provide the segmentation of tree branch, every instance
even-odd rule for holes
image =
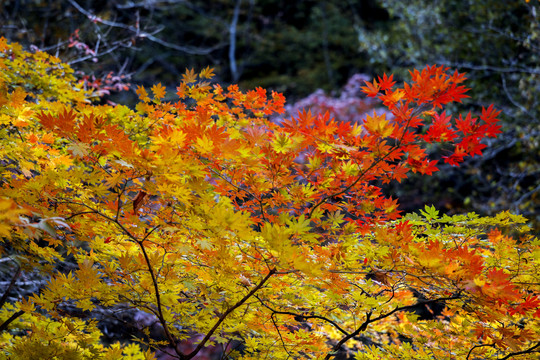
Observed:
[[[120,28],[133,32],[138,38],[146,38],[153,42],[157,43],[163,46],[192,55],[207,55],[222,45],[218,45],[208,48],[197,48],[177,45],[163,40],[150,33],[143,31],[136,27],[116,22],[109,21],[101,18],[93,14],[82,7],[74,0],[68,0],[71,5],[76,8],[79,12],[88,17],[91,21],[103,24],[111,27]]]
[[[282,344],[283,349],[284,349],[288,356],[289,357],[291,357],[291,355],[287,349],[284,341],[278,326],[274,318],[275,313],[271,314],[271,319],[274,326],[278,333],[278,335]]]
[[[510,353],[508,354],[504,357],[498,360],[505,360],[510,358],[514,356],[526,354],[533,352],[533,350],[539,347],[540,347],[540,342],[539,342],[527,349],[522,351]]]
[[[15,274],[12,278],[7,288],[4,293],[0,299],[0,309],[3,307],[7,299],[7,297],[12,288],[15,283],[21,272],[21,268],[17,263],[17,270]]]
[[[329,323],[342,333],[347,336],[350,334],[333,321],[325,317],[317,315],[305,315],[291,312],[287,311],[282,311],[276,310],[272,308],[263,302],[259,297],[255,296],[261,303],[262,305],[274,313],[274,314],[287,315],[304,318],[305,319],[312,319],[310,318],[319,319],[325,321]]]
[[[443,65],[458,68],[466,69],[470,70],[489,71],[501,73],[522,73],[533,74],[540,75],[540,70],[535,68],[525,67],[503,67],[487,65],[479,65],[468,63],[463,63],[443,61],[439,61],[436,63]]]
[[[143,240],[137,242],[142,252],[146,262],[148,270],[151,276],[155,292],[157,311],[158,309],[158,319],[162,326],[169,343],[180,357],[185,356],[180,351],[177,346],[176,342],[169,330],[162,311],[161,296],[160,298],[159,286],[148,255],[145,248],[143,243],[146,238],[154,231],[159,227],[157,226],[147,233]]]
[[[482,347],[492,347],[496,344],[493,343],[492,344],[488,344],[476,345],[471,348],[468,353],[466,357],[466,360],[468,360],[474,350],[474,349]]]
[[[15,313],[9,318],[0,325],[0,333],[6,330],[9,324],[12,322],[24,313],[24,311],[20,310]]]
[[[350,339],[353,338],[362,332],[366,330],[369,323],[373,322],[375,320],[371,320],[372,311],[371,313],[371,311],[366,314],[366,319],[358,328],[358,329],[344,337],[333,347],[332,352],[328,353],[325,358],[325,360],[328,360],[335,355],[336,352],[340,349],[342,345]]]
[[[211,329],[206,335],[203,339],[192,352],[184,356],[183,359],[187,360],[191,359],[203,348],[206,343],[225,320],[229,314],[230,314],[235,310],[242,305],[260,289],[264,286],[264,285],[270,278],[270,277],[276,273],[276,268],[272,268],[269,272],[253,289],[234,305],[225,311]]]
[[[236,32],[239,15],[242,0],[237,0],[234,9],[233,18],[229,27],[229,37],[230,41],[229,48],[229,57],[231,74],[232,82],[236,83],[239,77],[237,68],[235,55],[236,41]]]
[[[423,305],[441,301],[454,300],[460,298],[460,294],[458,294],[450,297],[440,298],[429,300],[424,301],[420,301],[413,305],[398,307],[387,313],[379,316],[375,318],[371,319],[372,312],[371,311],[366,314],[366,319],[354,332],[347,335],[338,342],[334,347],[331,353],[328,354],[325,358],[325,360],[328,360],[335,355],[335,352],[340,349],[343,344],[352,338],[356,336],[367,329],[367,326],[371,323],[381,320],[390,316],[397,312],[409,310],[413,309],[419,305]]]

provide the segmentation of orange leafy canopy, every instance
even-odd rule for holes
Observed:
[[[535,352],[540,332],[538,240],[526,235],[522,218],[505,213],[489,219],[471,215],[441,216],[431,207],[400,220],[397,200],[383,195],[381,184],[406,178],[410,170],[428,175],[438,170],[437,160],[427,157],[426,144],[442,143],[446,163],[459,164],[465,157],[482,153],[481,140],[498,134],[497,111],[490,106],[479,115],[451,116],[443,107],[464,97],[463,75],[433,66],[411,73],[412,81],[397,88],[391,75],[365,85],[366,94],[379,98],[388,109],[387,115],[373,114],[361,124],[339,123],[327,116],[302,112],[289,119],[268,119],[283,112],[284,96],[260,88],[242,93],[235,84],[225,89],[208,81],[213,71],[187,71],[176,91],[180,99],[170,102],[163,86],[155,84],[150,93],[140,86],[137,91],[141,101],[133,111],[123,106],[91,105],[67,74],[57,74],[50,88],[35,92],[40,101],[28,101],[14,89],[20,82],[41,79],[20,71],[50,73],[50,62],[0,42],[0,67],[21,77],[0,75],[0,158],[4,171],[0,176],[0,228],[3,256],[19,258],[25,270],[34,268],[50,276],[43,288],[11,306],[2,307],[2,349],[15,355],[55,348],[56,354],[80,354],[81,359],[104,353],[107,358],[151,358],[158,347],[179,359],[191,359],[213,345],[220,344],[231,357],[242,359],[331,359],[341,347],[360,350],[356,358],[453,359],[487,355],[494,358]],[[119,312],[131,306],[163,335],[160,339],[147,339],[148,352],[132,345],[100,345],[100,332],[92,318],[103,312]],[[241,353],[231,347],[238,339],[244,343]]]

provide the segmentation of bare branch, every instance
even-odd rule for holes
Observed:
[[[232,82],[236,83],[239,77],[237,68],[235,55],[236,41],[236,33],[238,20],[239,16],[240,8],[242,0],[237,0],[236,4],[234,9],[233,18],[229,27],[229,36],[230,40],[229,49],[229,57]]]
[[[125,29],[135,34],[136,37],[141,38],[146,38],[153,42],[172,49],[194,55],[207,55],[216,49],[221,47],[221,44],[207,48],[201,48],[182,46],[168,42],[159,38],[148,32],[142,31],[137,27],[124,24],[103,19],[95,15],[82,7],[74,0],[68,0],[70,4],[76,8],[80,12],[89,18],[92,22],[100,23],[112,27]]]
[[[115,5],[116,8],[121,9],[145,8],[150,8],[158,5],[165,4],[170,4],[172,5],[180,3],[185,3],[188,1],[184,0],[142,0],[144,1],[137,2],[129,1],[124,4],[119,4]]]
[[[516,101],[514,99],[510,93],[507,87],[506,80],[506,76],[505,78],[504,74],[501,74],[502,82],[504,91],[508,99],[514,106],[518,108],[523,112],[532,117],[532,115],[524,106],[520,104]]]
[[[503,73],[524,73],[540,75],[540,69],[528,67],[521,67],[511,66],[505,67],[486,65],[478,65],[470,63],[463,63],[443,61],[439,61],[436,63],[443,65],[459,68],[471,70],[489,71]]]

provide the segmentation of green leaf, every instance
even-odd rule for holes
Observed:
[[[428,220],[437,220],[439,217],[439,211],[432,205],[430,206],[426,205],[424,209],[426,210],[420,210],[420,213]]]

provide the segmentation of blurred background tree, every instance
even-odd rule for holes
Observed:
[[[472,101],[465,101],[460,110],[476,109],[493,102],[503,111],[504,134],[490,145],[484,157],[472,159],[469,164],[458,169],[446,167],[435,177],[429,179],[411,178],[404,187],[387,189],[388,193],[398,195],[403,210],[412,211],[427,203],[452,213],[470,211],[489,214],[506,209],[529,217],[536,229],[540,229],[540,108],[538,92],[540,88],[540,33],[537,0],[441,0],[436,2],[425,0],[317,0],[296,1],[274,0],[96,0],[5,0],[0,5],[0,36],[55,53],[80,71],[79,76],[105,100],[128,103],[135,98],[134,89],[114,94],[127,86],[127,79],[136,84],[150,85],[160,82],[173,90],[185,68],[215,67],[220,83],[239,83],[244,89],[259,86],[283,92],[292,103],[298,101],[321,88],[327,99],[332,99],[332,108],[352,105],[350,94],[339,97],[340,90],[354,74],[378,75],[391,72],[406,81],[408,70],[430,64],[443,64],[469,74]],[[351,111],[366,111],[365,106],[359,106]]]

